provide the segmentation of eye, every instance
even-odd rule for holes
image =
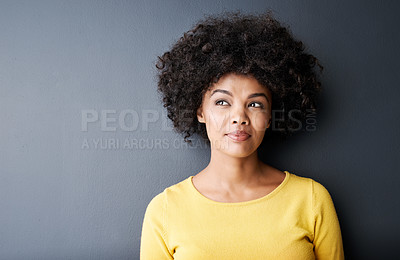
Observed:
[[[218,102],[217,100],[215,104],[221,106],[226,106],[230,104],[224,100],[218,100]]]
[[[262,103],[258,102],[253,102],[249,104],[249,107],[262,108],[264,108],[264,105]]]

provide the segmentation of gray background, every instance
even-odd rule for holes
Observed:
[[[197,173],[209,162],[209,151],[200,144],[193,148],[182,145],[182,138],[171,130],[157,95],[154,64],[157,57],[204,15],[239,9],[249,13],[272,9],[276,17],[290,27],[294,35],[305,43],[309,51],[316,55],[324,66],[322,105],[316,121],[317,131],[305,131],[284,142],[272,140],[263,151],[263,159],[275,167],[317,180],[327,187],[333,197],[341,225],[347,259],[385,259],[397,255],[400,229],[399,184],[399,80],[399,1],[217,1],[213,0],[193,1],[163,0],[143,1],[0,1],[0,259],[138,259],[142,219],[148,201],[166,187]],[[99,119],[85,125],[81,115],[87,112],[92,116],[98,115]]]

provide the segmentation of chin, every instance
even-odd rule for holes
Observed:
[[[230,153],[225,153],[229,156],[233,158],[246,158],[254,154],[254,152],[241,152],[243,153],[239,152],[228,152]]]
[[[248,157],[249,156],[256,152],[257,149],[258,148],[252,145],[245,145],[241,143],[228,143],[226,147],[221,147],[220,151],[231,157],[242,158]]]

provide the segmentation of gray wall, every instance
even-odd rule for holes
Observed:
[[[333,197],[341,223],[347,259],[386,259],[398,252],[396,244],[400,230],[399,184],[399,102],[400,92],[398,14],[400,5],[395,1],[266,1],[217,1],[213,0],[193,1],[176,0],[130,1],[50,1],[0,1],[0,259],[138,259],[142,219],[148,201],[166,187],[195,174],[208,164],[209,150],[199,145],[194,149],[181,144],[182,138],[171,130],[157,95],[154,65],[157,55],[161,54],[203,15],[228,10],[260,11],[270,8],[280,20],[284,21],[321,61],[325,68],[322,79],[324,91],[321,100],[321,111],[316,119],[317,131],[306,131],[285,142],[271,140],[262,157],[272,165],[299,175],[313,178],[326,186]]]

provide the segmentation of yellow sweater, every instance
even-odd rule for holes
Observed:
[[[286,176],[283,182],[274,190],[266,196],[253,200],[244,202],[230,203],[217,202],[207,198],[197,191],[192,182],[192,176],[166,189],[152,199],[147,208],[144,219],[142,230],[140,256],[142,260],[157,260],[168,259],[191,260],[258,259],[298,260],[319,259],[344,259],[341,231],[335,209],[329,193],[321,184],[309,178],[301,177],[285,171]]]

